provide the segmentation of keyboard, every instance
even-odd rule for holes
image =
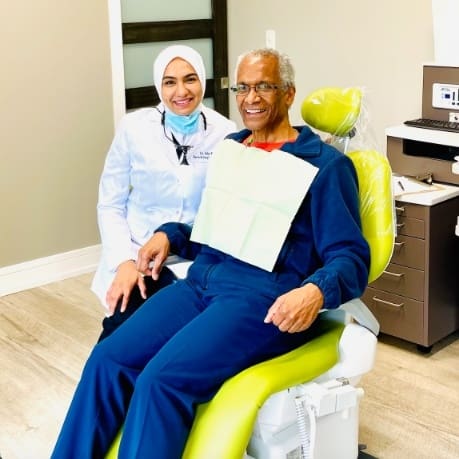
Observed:
[[[435,120],[423,118],[418,118],[420,119],[408,120],[403,123],[409,126],[416,127],[428,129],[439,130],[459,133],[459,122],[451,122],[447,121]]]

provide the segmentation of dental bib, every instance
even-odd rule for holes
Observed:
[[[207,245],[248,263],[269,271],[273,269],[292,222],[319,168],[279,149],[269,152],[253,147],[248,147],[227,138],[219,144],[210,161],[201,204],[193,226],[191,240]]]

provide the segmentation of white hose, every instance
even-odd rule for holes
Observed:
[[[316,431],[316,418],[313,409],[311,405],[306,405],[307,417],[304,408],[304,401],[300,398],[295,398],[295,404],[300,441],[301,451],[301,459],[313,459]]]

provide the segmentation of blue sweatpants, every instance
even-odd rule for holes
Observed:
[[[297,286],[300,282],[291,275],[270,273],[230,260],[212,263],[198,260],[191,267],[187,278],[163,289],[147,300],[143,306],[109,337],[96,345],[87,361],[52,456],[55,459],[103,458],[120,428],[124,424],[119,457],[125,459],[180,459],[194,418],[197,404],[210,400],[225,380],[251,365],[286,352],[302,344],[314,334],[314,330],[292,334],[280,332],[276,326],[262,322],[268,309],[279,295]]]

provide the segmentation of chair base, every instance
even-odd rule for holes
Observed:
[[[260,410],[247,450],[248,456],[254,459],[286,459],[294,457],[313,457],[317,459],[357,459],[359,452],[358,438],[359,412],[359,403],[364,391],[351,385],[346,381],[331,380],[326,383],[319,384],[315,382],[301,385],[274,395],[265,404]]]

